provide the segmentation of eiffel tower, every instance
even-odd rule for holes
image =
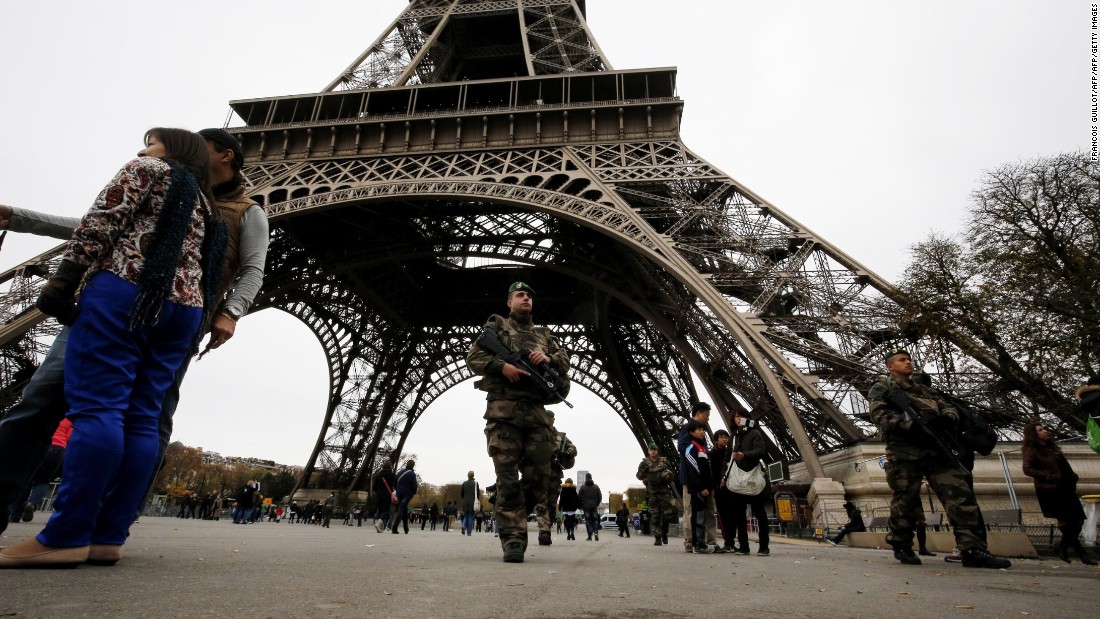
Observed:
[[[864,398],[888,345],[905,340],[927,367],[939,367],[941,385],[986,403],[1001,397],[999,427],[1018,428],[1026,415],[995,389],[996,356],[966,338],[935,340],[906,331],[895,287],[691,151],[679,138],[684,102],[677,94],[675,68],[615,70],[587,28],[584,0],[413,0],[371,45],[319,93],[233,101],[230,105],[245,125],[231,129],[242,142],[251,194],[266,208],[273,228],[265,286],[253,310],[279,308],[299,318],[316,334],[326,353],[331,386],[321,431],[298,488],[363,490],[381,461],[397,458],[417,420],[440,395],[471,376],[463,359],[487,314],[499,310],[509,281],[530,281],[539,293],[538,322],[553,325],[574,355],[573,380],[607,402],[642,445],[654,440],[672,454],[675,433],[694,400],[709,399],[728,419],[731,411],[754,411],[789,461],[801,460],[812,478],[826,478],[820,456],[875,437]],[[57,255],[56,249],[0,275],[0,336],[3,409],[14,401],[54,325],[27,309]],[[697,393],[692,372],[707,392]]]

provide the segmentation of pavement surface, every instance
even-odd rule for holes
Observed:
[[[333,523],[330,529],[284,522],[251,524],[145,517],[132,528],[124,559],[112,567],[83,566],[69,570],[0,570],[0,617],[218,617],[555,618],[589,619],[642,617],[664,619],[710,616],[763,617],[1037,617],[1096,617],[1100,568],[1051,560],[1016,560],[1009,570],[974,569],[928,557],[923,566],[902,566],[885,550],[832,547],[808,541],[772,537],[771,557],[751,556],[686,554],[680,539],[656,548],[651,537],[619,538],[615,530],[602,530],[599,541],[569,541],[555,533],[553,546],[538,547],[534,528],[524,564],[503,564],[498,539],[491,534],[412,530],[412,534],[377,533],[372,526],[348,527]],[[37,534],[43,522],[12,523],[0,539],[5,546]]]

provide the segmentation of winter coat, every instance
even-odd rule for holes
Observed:
[[[559,500],[559,510],[562,512],[574,512],[580,509],[580,501],[577,487],[571,483],[562,484]]]
[[[602,502],[602,492],[599,486],[590,480],[588,480],[578,489],[578,495],[582,509],[589,510],[598,508]]]

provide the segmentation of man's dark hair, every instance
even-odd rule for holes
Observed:
[[[724,436],[729,437],[730,436],[729,432],[723,429],[718,429],[714,434],[714,439],[716,440]]]
[[[242,148],[236,137],[223,129],[215,128],[207,128],[198,132],[204,139],[210,141],[214,146],[215,151],[219,154],[229,150],[233,151],[234,157],[231,166],[235,175],[239,173],[244,164],[244,156]]]
[[[692,410],[692,416],[700,412],[705,412],[709,413],[711,411],[711,407],[708,403],[702,402],[698,402],[693,405]]]

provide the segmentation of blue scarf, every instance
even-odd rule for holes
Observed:
[[[195,205],[201,197],[197,181],[192,173],[177,162],[165,159],[171,170],[171,179],[143,264],[139,284],[139,292],[131,312],[130,327],[134,329],[157,324],[164,303],[171,291],[183,252],[183,242],[189,230]],[[212,311],[226,255],[228,236],[228,227],[202,199],[205,233],[201,251],[203,303],[203,328],[199,330],[192,348],[196,348],[205,330],[207,319]]]

